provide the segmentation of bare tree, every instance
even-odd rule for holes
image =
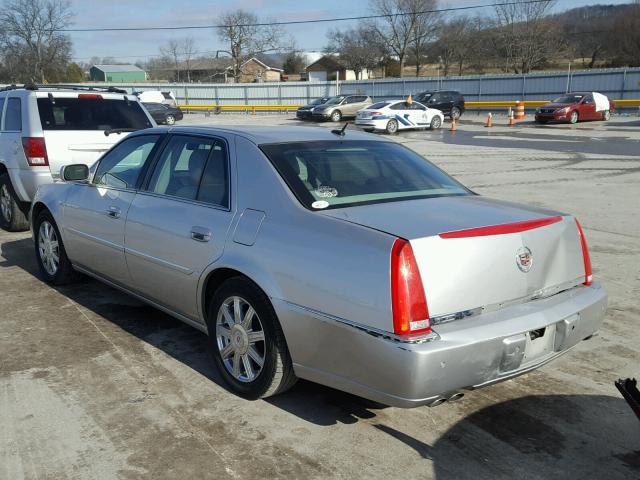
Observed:
[[[72,15],[69,3],[65,0],[9,0],[4,3],[0,16],[0,44],[2,48],[2,54],[5,59],[5,66],[12,65],[9,69],[13,80],[22,80],[36,82],[45,82],[48,76],[57,77],[62,71],[64,77],[71,53],[71,43],[69,37],[59,32],[71,23]]]
[[[635,0],[634,3],[628,6],[617,16],[613,31],[614,42],[618,49],[619,61],[622,64],[632,66],[640,66],[640,0]]]
[[[246,59],[258,54],[286,50],[288,42],[280,26],[266,24],[269,22],[259,22],[256,14],[239,9],[225,13],[219,22],[224,26],[218,29],[219,38],[230,46],[228,52],[233,60],[232,69],[232,75],[235,82],[239,81],[242,74],[242,65]],[[256,25],[260,23],[264,25]]]
[[[178,82],[180,81],[180,62],[181,48],[180,42],[176,39],[170,39],[165,45],[160,48],[160,52],[164,57],[168,57],[172,59],[175,70],[174,80]]]
[[[191,83],[191,63],[194,57],[197,53],[197,51],[193,37],[185,37],[181,42],[181,52],[183,56],[187,75],[187,82]]]
[[[495,18],[494,45],[498,54],[504,59],[504,71],[513,71],[517,73],[528,73],[533,68],[541,66],[549,57],[559,52],[563,44],[558,23],[547,17],[548,13],[555,3],[554,1],[531,3],[526,0],[515,0],[515,2],[494,4]]]
[[[478,53],[478,49],[475,46],[479,39],[478,22],[470,17],[462,16],[460,17],[455,17],[448,21],[441,23],[437,29],[438,38],[431,46],[431,51],[434,57],[440,57],[443,70],[443,75],[448,76],[452,67],[457,66],[457,75],[462,75],[464,67],[473,55]]]
[[[372,24],[372,28],[385,44],[386,48],[397,58],[400,64],[400,76],[402,76],[408,52],[411,47],[417,59],[416,70],[419,75],[422,60],[427,44],[432,40],[433,28],[437,15],[434,11],[437,5],[437,0],[370,0],[373,11],[378,15],[384,16],[381,20]]]
[[[379,64],[383,55],[376,47],[376,42],[375,33],[365,26],[361,26],[354,29],[350,29],[345,31],[336,29],[330,31],[327,36],[331,40],[326,48],[328,53],[335,53],[339,54],[340,61],[347,68],[354,71],[356,75],[356,79],[362,79],[363,72],[374,68]]]

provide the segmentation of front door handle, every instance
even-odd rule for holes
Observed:
[[[202,227],[194,226],[191,230],[191,238],[196,241],[201,242],[208,242],[211,238],[212,234],[210,230],[206,228]]]
[[[114,218],[120,218],[121,214],[121,210],[119,207],[115,206],[110,206],[107,210],[106,212],[109,217]]]

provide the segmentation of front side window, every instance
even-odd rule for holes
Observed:
[[[126,129],[136,130],[153,127],[151,123],[138,102],[119,99],[104,99],[99,95],[88,95],[89,98],[80,97],[72,98],[54,98],[53,102],[47,97],[38,98],[37,103],[41,122],[43,130],[93,130]]]
[[[135,188],[145,163],[160,137],[159,135],[144,135],[126,139],[118,144],[103,156],[98,165],[94,179],[94,184],[102,186],[109,186],[119,188]]]
[[[153,173],[148,189],[150,192],[177,197],[190,200],[195,200],[216,205],[226,206],[228,202],[227,161],[226,144],[220,140],[209,138],[182,136],[174,136],[168,143],[162,153]]]
[[[344,141],[296,142],[264,145],[260,147],[301,203],[308,208],[336,208],[374,203],[446,196],[472,195],[470,191],[419,155],[405,147],[394,142],[362,141]]]
[[[9,98],[8,100],[4,123],[4,130],[9,131],[21,131],[22,129],[21,98]]]
[[[2,118],[2,114],[5,102],[5,98],[3,97],[4,98],[0,98],[0,119]],[[0,124],[0,130],[2,130],[3,129]]]

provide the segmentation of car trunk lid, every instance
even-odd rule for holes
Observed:
[[[511,303],[549,295],[581,283],[584,279],[584,266],[580,239],[574,219],[555,212],[493,200],[477,196],[460,196],[379,204],[324,211],[323,214],[392,234],[410,241],[421,275],[431,317],[461,314],[481,308],[492,309]]]

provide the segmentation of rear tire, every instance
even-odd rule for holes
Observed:
[[[397,120],[393,119],[390,119],[387,124],[385,129],[388,134],[393,134],[397,133],[398,129],[398,124]]]
[[[82,276],[74,270],[66,254],[66,251],[57,225],[51,214],[48,210],[44,210],[38,216],[34,224],[34,236],[35,252],[37,261],[41,274],[46,282],[55,286],[71,283],[77,280]]]
[[[215,364],[222,377],[233,392],[245,398],[253,400],[268,397],[284,392],[293,386],[297,380],[293,370],[292,363],[283,333],[273,307],[265,293],[252,282],[243,277],[233,277],[222,284],[216,291],[208,305],[207,325],[209,336],[207,344]]]
[[[457,120],[459,119],[461,115],[461,111],[460,108],[456,107],[453,107],[451,110],[450,115],[451,119]]]
[[[14,189],[13,189],[9,175],[6,173],[0,176],[0,227],[8,231],[15,232],[29,230],[29,224],[26,216],[20,208]]]
[[[607,110],[603,112],[603,120],[605,121],[609,121],[611,115],[609,110]]]
[[[437,115],[433,117],[431,122],[430,127],[431,130],[435,130],[440,128],[442,124],[442,122],[441,118]]]

